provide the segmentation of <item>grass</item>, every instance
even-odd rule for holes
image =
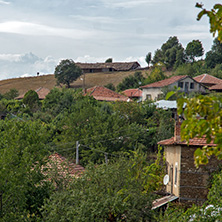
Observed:
[[[2,80],[0,82],[0,94],[3,94],[7,92],[11,89],[16,89],[18,90],[20,95],[25,93],[30,90],[35,90],[41,87],[44,87],[50,89],[50,90],[55,87],[60,87],[62,86],[57,86],[56,81],[54,74],[49,74],[51,75],[46,75],[30,77],[17,78]],[[116,86],[126,77],[134,74],[135,70],[133,71],[122,72],[92,73],[86,73],[85,76],[85,84],[86,88],[88,88],[96,86],[96,85],[101,86],[108,85],[106,84],[111,83],[115,86]],[[71,88],[83,88],[83,80],[80,80],[84,77],[82,75],[81,78],[79,78],[74,82],[71,84]],[[146,76],[150,74],[150,70],[139,70],[137,71],[141,71],[145,78]],[[168,75],[170,74],[166,73],[164,74]]]
[[[56,80],[53,74],[49,74],[51,75],[46,75],[31,77],[16,78],[3,80],[0,81],[0,93],[3,94],[5,93],[11,89],[17,89],[19,92],[19,94],[23,94],[27,92],[29,90],[35,90],[41,87],[44,87],[50,89],[50,90],[55,87],[62,87],[60,86],[56,86]],[[102,86],[103,86],[109,83],[113,83],[115,87],[116,86],[126,77],[135,73],[135,71],[130,71],[126,72],[120,72],[98,73],[86,73],[85,76],[85,84],[86,88],[89,88],[97,85]],[[71,84],[71,88],[82,88],[83,86],[83,80],[80,80],[84,77],[82,76],[83,77],[77,79],[76,81]],[[147,72],[147,70],[142,70],[143,75],[146,76],[145,72]]]

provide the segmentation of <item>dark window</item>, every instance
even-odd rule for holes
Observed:
[[[146,100],[151,100],[151,94],[147,94],[146,96]]]
[[[194,83],[190,83],[190,89],[194,89]]]
[[[178,82],[178,87],[183,88],[183,82]]]

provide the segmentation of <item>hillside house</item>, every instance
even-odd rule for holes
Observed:
[[[153,83],[143,86],[139,87],[142,89],[142,101],[149,100],[158,100],[160,99],[164,89],[165,88],[169,90],[173,90],[175,86],[176,87],[179,87],[181,92],[187,93],[196,92],[202,93],[206,93],[207,87],[206,87],[192,78],[192,77],[185,75],[182,75],[178,76],[174,76],[170,78]]]
[[[135,70],[140,68],[140,64],[137,62],[113,62],[111,63],[76,63],[76,65],[80,67],[82,69],[83,73],[88,73],[105,72],[109,72],[124,71],[128,71]]]
[[[93,96],[96,100],[103,101],[109,101],[113,102],[118,101],[123,101],[127,102],[131,101],[130,98],[127,97],[109,89],[105,87],[101,86],[97,86],[87,89],[85,94],[83,95]]]
[[[42,87],[39,88],[34,91],[38,94],[39,100],[44,100],[47,95],[49,94],[50,90],[46,88]],[[24,98],[25,94],[25,93],[15,98],[16,99],[20,100]]]
[[[140,100],[142,97],[142,90],[138,89],[126,89],[128,90],[124,90],[122,93],[129,98],[135,100]]]
[[[174,137],[166,140],[161,141],[157,144],[164,146],[165,155],[166,161],[166,173],[169,179],[166,183],[166,192],[171,195],[168,197],[175,197],[179,198],[179,201],[189,205],[193,203],[198,204],[202,204],[207,199],[209,180],[211,173],[218,169],[219,166],[222,162],[215,158],[211,157],[207,165],[202,165],[198,168],[195,167],[194,160],[194,153],[197,148],[200,148],[206,145],[211,146],[217,146],[212,142],[207,144],[206,138],[194,138],[189,140],[189,147],[185,141],[181,141],[180,136],[180,132],[181,122],[177,121],[175,128]]]
[[[217,78],[211,75],[206,74],[202,74],[202,75],[197,76],[193,78],[195,80],[200,83],[209,88],[213,86],[218,84],[222,84],[222,79]]]

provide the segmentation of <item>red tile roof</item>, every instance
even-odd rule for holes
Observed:
[[[181,129],[181,122],[176,122],[175,128],[174,131],[174,137],[173,137],[169,139],[163,140],[159,142],[158,143],[158,144],[163,145],[188,145],[187,141],[181,141],[180,137]],[[207,141],[206,137],[202,137],[198,138],[199,137],[195,137],[191,139],[189,139],[189,145],[196,146],[204,146],[206,145],[211,146],[215,146],[217,145],[212,142],[214,141],[212,141],[209,143],[207,143]]]
[[[189,147],[190,146],[204,146],[206,145],[211,146],[215,146],[217,145],[213,143],[213,141],[209,143],[207,143],[207,139],[203,137],[202,138],[198,138],[196,137],[194,138],[189,140]],[[188,145],[188,143],[185,141],[176,141],[174,137],[172,137],[172,138],[160,141],[159,143],[158,141],[158,144],[163,145]]]
[[[57,153],[55,153],[49,156],[49,160],[44,168],[44,169],[46,168],[50,170],[56,170],[58,174],[64,178],[67,176],[75,177],[79,177],[85,170],[81,165],[77,165],[74,163],[68,160],[64,157]],[[45,172],[47,172],[46,170]]]
[[[90,88],[86,90],[86,94],[85,95],[93,96],[96,100],[103,101],[129,101],[131,100],[127,97],[111,90],[105,87],[101,86],[97,86]]]
[[[217,84],[210,87],[209,86],[209,90],[222,90],[222,82],[221,84]]]
[[[142,90],[138,89],[128,89],[122,92],[125,96],[132,98],[134,98],[137,97],[135,98],[142,97]]]
[[[38,94],[40,100],[45,99],[45,98],[48,94],[50,91],[49,89],[42,87],[39,88],[34,91]],[[16,99],[23,99],[25,95],[25,93],[15,98]]]
[[[217,78],[211,75],[206,74],[202,74],[202,75],[197,76],[193,78],[195,80],[200,83],[207,84],[212,84],[212,85],[221,83],[222,85],[222,79]]]
[[[167,86],[172,84],[189,76],[185,75],[181,75],[179,76],[173,76],[170,78],[166,79],[153,83],[143,86],[139,87],[142,88],[158,88]]]

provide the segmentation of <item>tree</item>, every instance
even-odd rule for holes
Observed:
[[[121,91],[132,88],[137,88],[141,85],[144,80],[145,79],[140,71],[138,71],[133,74],[135,75],[131,75],[123,79],[122,82],[117,85],[117,91]]]
[[[7,100],[13,99],[19,95],[19,94],[17,89],[11,89],[2,96],[7,99],[9,99]]]
[[[77,78],[81,76],[82,72],[82,70],[75,64],[73,60],[69,59],[64,60],[60,61],[60,63],[56,66],[54,74],[55,74],[55,78],[57,79],[57,83],[59,84],[61,83],[66,85],[68,89],[69,87],[70,89],[70,83],[71,83],[77,79]]]
[[[182,46],[179,42],[178,38],[175,36],[171,37],[161,46],[161,49],[156,50],[154,57],[152,62],[153,64],[162,63],[166,66],[167,69],[173,68],[174,64],[176,63],[177,59],[181,61],[178,63],[180,63],[184,60],[180,57],[183,55],[182,51],[184,50]]]
[[[35,216],[40,215],[39,209],[43,203],[44,199],[48,197],[50,192],[50,188],[48,182],[46,182],[45,178],[41,173],[41,166],[44,162],[44,158],[48,153],[47,146],[46,144],[50,141],[50,132],[48,127],[38,121],[18,121],[14,119],[10,120],[0,121],[0,176],[0,192],[2,195],[2,212],[0,211],[0,221],[33,221],[29,218],[33,213]]]
[[[150,75],[144,80],[143,84],[146,85],[144,84],[149,84],[155,82],[165,79],[166,77],[163,72],[161,67],[156,66],[152,71]]]
[[[205,63],[207,67],[212,69],[213,68],[218,64],[221,64],[222,62],[222,44],[216,37],[213,42],[213,44],[211,48],[211,50],[206,53]]]
[[[108,58],[105,62],[106,63],[112,63],[113,61],[113,59],[112,58]]]
[[[115,91],[116,89],[113,83],[108,83],[108,84],[103,87],[105,87],[111,90]]]
[[[151,52],[150,52],[146,55],[145,60],[147,62],[148,66],[149,69],[149,65],[151,61],[151,56],[152,58]]]
[[[37,109],[39,105],[39,98],[37,93],[33,90],[29,90],[24,96],[23,101],[24,104],[28,106],[32,111],[33,109],[33,111]]]
[[[188,43],[185,52],[186,50],[186,54],[191,61],[193,62],[195,61],[195,57],[199,57],[203,55],[204,51],[203,46],[202,48],[202,43],[198,40],[193,40],[193,41]]]
[[[213,8],[209,11],[203,8],[203,4],[197,3],[196,2],[196,7],[199,8],[203,9],[202,10],[199,14],[198,13],[197,20],[200,20],[201,19],[203,15],[207,15],[209,17],[210,27],[210,32],[213,34],[214,38],[217,32],[218,34],[218,40],[221,41],[222,41],[222,4],[215,4]]]
[[[110,161],[108,165],[104,164],[96,166],[90,164],[87,168],[83,176],[74,180],[71,185],[70,189],[62,192],[53,194],[43,208],[43,221],[65,221],[79,221],[150,221],[154,221],[154,211],[151,210],[151,204],[153,197],[151,193],[153,191],[160,186],[163,175],[163,170],[165,168],[161,166],[160,157],[159,155],[155,163],[148,165],[146,162],[146,156],[142,153],[138,152],[134,152],[129,158],[120,157],[115,161]]]
[[[221,120],[222,112],[221,107],[222,101],[222,97],[210,96],[206,96],[201,95],[191,98],[180,98],[178,101],[178,113],[179,115],[183,114],[185,119],[182,124],[181,129],[181,139],[189,142],[189,139],[195,137],[206,137],[208,143],[212,142],[217,145],[214,147],[208,146],[204,146],[202,149],[198,148],[195,152],[195,162],[197,166],[200,164],[204,164],[208,163],[209,156],[215,155],[218,159],[222,159],[222,118]],[[186,104],[186,107],[183,111],[183,105]]]

